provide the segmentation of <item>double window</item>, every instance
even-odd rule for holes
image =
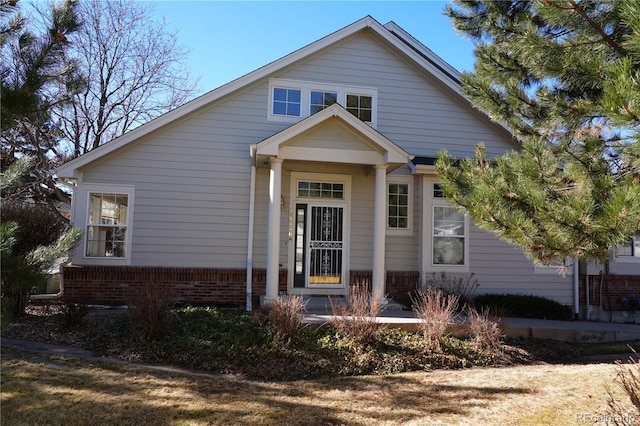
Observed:
[[[279,79],[272,79],[269,84],[269,94],[270,108],[268,116],[268,120],[291,122],[310,116],[336,103],[340,104],[355,116],[375,127],[377,111],[376,104],[377,90],[372,88],[335,85]]]

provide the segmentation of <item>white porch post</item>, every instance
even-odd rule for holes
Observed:
[[[385,238],[386,228],[385,224],[386,218],[386,173],[387,165],[375,165],[375,189],[374,212],[374,231],[373,254],[372,287],[373,294],[380,301],[385,301]]]
[[[278,296],[279,278],[279,259],[280,237],[280,222],[281,176],[282,164],[283,160],[275,157],[270,157],[269,206],[268,232],[267,241],[267,263],[266,286],[266,294],[264,300],[265,304],[269,304],[276,300]]]

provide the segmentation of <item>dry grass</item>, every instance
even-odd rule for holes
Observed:
[[[607,411],[606,385],[614,382],[618,367],[610,364],[575,365],[541,365],[411,373],[380,377],[372,376],[280,383],[240,381],[233,378],[160,372],[142,368],[89,363],[2,349],[2,383],[0,397],[3,425],[37,424],[58,425],[78,424],[161,425],[194,425],[217,424],[252,425],[496,425],[568,425],[591,424]],[[625,398],[623,391],[618,387],[612,389],[616,398]]]

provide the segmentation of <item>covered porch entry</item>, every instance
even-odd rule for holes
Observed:
[[[347,170],[351,167],[375,176],[375,184],[363,190],[371,191],[374,199],[370,232],[373,242],[370,254],[373,292],[381,298],[385,296],[385,245],[387,190],[387,173],[409,162],[412,157],[380,133],[348,112],[341,105],[334,104],[251,147],[254,166],[269,168],[267,240],[266,254],[267,266],[265,303],[271,303],[278,297],[278,281],[281,264],[281,247],[286,247],[287,290],[291,294],[316,295],[345,294],[349,284],[352,235],[351,229],[352,193],[352,177]],[[281,224],[284,219],[288,224],[288,232],[282,232]],[[284,195],[287,195],[288,205],[284,208]],[[332,172],[337,168],[343,172]],[[325,172],[322,166],[328,166]]]

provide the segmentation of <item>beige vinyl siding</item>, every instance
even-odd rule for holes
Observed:
[[[480,284],[477,293],[494,293],[498,294],[513,293],[541,296],[554,299],[561,303],[569,305],[573,304],[572,282],[573,278],[571,268],[564,277],[556,270],[536,271],[533,263],[524,254],[521,250],[501,240],[489,233],[484,232],[472,224],[470,232],[470,272],[474,273]]]
[[[414,155],[435,156],[440,149],[446,147],[453,156],[473,156],[473,147],[482,140],[492,155],[514,147],[507,139],[507,133],[481,119],[476,111],[463,101],[456,100],[454,95],[431,77],[421,73],[370,37],[358,35],[328,51],[317,55],[278,76],[284,78],[378,88],[378,112],[377,129],[399,146]]]
[[[246,264],[248,219],[248,206],[250,183],[250,163],[249,146],[282,129],[282,124],[266,123],[266,83],[245,91],[165,130],[149,136],[99,161],[83,170],[83,181],[89,183],[124,183],[134,185],[136,190],[133,225],[132,258],[131,264],[138,266],[211,267],[243,268]],[[74,262],[82,264],[91,261],[74,258]],[[262,194],[256,194],[259,201]]]

